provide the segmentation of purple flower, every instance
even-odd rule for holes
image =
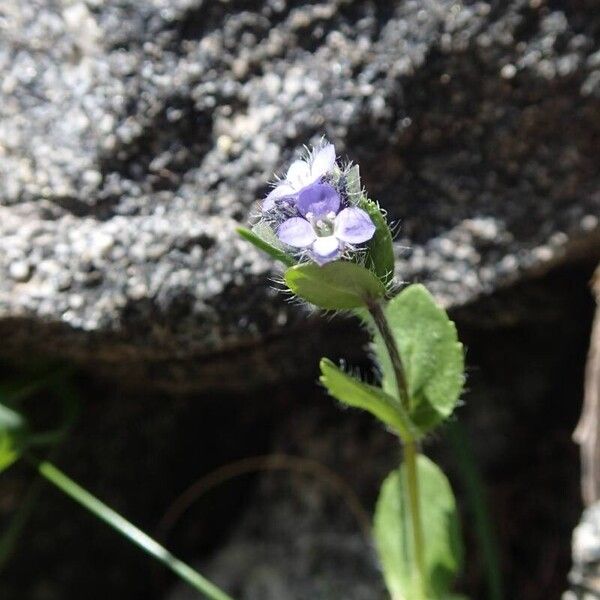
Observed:
[[[298,160],[291,164],[286,175],[264,200],[262,215],[264,221],[282,243],[297,249],[320,265],[340,258],[344,252],[356,250],[355,246],[371,239],[375,232],[375,227],[369,215],[352,202],[345,181],[349,167],[345,171],[337,166],[335,149],[332,144],[326,143],[310,152],[306,160]]]
[[[320,265],[338,259],[347,246],[363,243],[371,239],[375,232],[375,227],[369,215],[361,209],[353,206],[342,208],[342,201],[336,189],[328,183],[312,183],[302,189],[298,195],[296,205],[298,216],[289,218],[280,224],[277,230],[277,236],[284,244],[308,251],[313,260]]]
[[[307,160],[296,160],[290,166],[287,172],[285,179],[281,180],[278,184],[268,195],[265,199],[262,207],[263,211],[269,211],[275,207],[277,199],[287,197],[294,197],[306,187],[318,182],[326,175],[332,171],[335,165],[336,156],[333,144],[327,144],[317,150],[314,150]]]

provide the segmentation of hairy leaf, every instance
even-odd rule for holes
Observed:
[[[355,263],[342,261],[337,261],[321,266],[311,263],[297,265],[288,269],[284,276],[287,285],[293,293],[312,304],[321,308],[334,310],[351,309],[364,306],[370,301],[385,296],[385,288],[379,279],[369,270]]]
[[[440,469],[431,460],[420,454],[417,463],[425,553],[424,558],[430,597],[426,600],[446,600],[451,597],[450,587],[461,567],[463,552],[455,499],[448,481]],[[406,471],[404,465],[398,470],[392,471],[384,481],[377,503],[374,520],[374,536],[387,587],[393,600],[423,600],[414,589],[414,555],[405,481]]]
[[[409,393],[411,418],[422,431],[429,431],[452,413],[458,401],[464,382],[464,359],[462,346],[458,339],[455,326],[443,309],[439,307],[424,286],[416,284],[406,288],[386,305],[385,314],[402,359]],[[396,379],[390,359],[380,335],[374,331],[374,350],[383,374],[383,388],[387,393],[397,397]]]
[[[347,174],[345,180],[345,184],[346,192],[351,202],[359,199],[362,194],[362,189],[361,185],[359,169],[359,165],[353,165]]]
[[[386,286],[393,279],[395,262],[393,250],[392,235],[386,219],[378,205],[374,202],[363,196],[357,205],[368,213],[372,220],[376,228],[375,234],[368,244],[368,248],[366,260],[366,266],[377,274],[377,275]]]
[[[243,227],[238,227],[237,231],[240,236],[262,251],[289,267],[297,263],[294,258],[285,252],[281,244],[272,229],[266,223],[261,223],[253,227],[253,230],[251,231]]]
[[[369,412],[391,428],[404,439],[413,439],[419,436],[419,431],[411,422],[405,411],[399,402],[379,388],[365,383],[345,373],[327,358],[323,358],[320,363],[321,374],[320,381],[334,398],[346,405],[365,410]]]

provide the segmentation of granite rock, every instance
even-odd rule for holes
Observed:
[[[254,346],[290,329],[304,317],[300,308],[285,303],[272,289],[273,264],[236,237],[235,227],[250,218],[274,173],[282,170],[302,145],[328,136],[340,154],[360,163],[364,183],[397,225],[398,280],[423,280],[447,306],[460,305],[560,262],[599,250],[600,178],[595,150],[600,130],[600,50],[596,34],[600,20],[590,1],[560,9],[541,0],[463,3],[443,0],[428,2],[268,1],[138,0],[67,2],[57,0],[5,1],[0,14],[0,330],[5,339],[2,353],[20,356],[33,353],[73,359],[99,369],[125,365],[127,372],[143,371],[148,364],[163,364],[163,383],[178,379],[197,384],[206,375],[197,359]],[[245,352],[239,370],[264,381],[272,356]]]

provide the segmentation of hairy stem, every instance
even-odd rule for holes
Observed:
[[[232,600],[232,598],[186,564],[174,556],[167,550],[147,535],[72,480],[52,464],[46,461],[41,462],[34,458],[28,457],[30,462],[36,467],[40,475],[50,482],[71,498],[132,542],[148,554],[156,559],[195,589],[211,600]]]
[[[410,408],[410,401],[407,384],[401,357],[392,332],[389,326],[383,307],[380,302],[376,301],[368,305],[369,311],[382,338],[391,361],[394,371],[398,390],[399,400],[407,412]]]
[[[406,472],[406,483],[407,497],[412,530],[415,568],[414,577],[414,592],[419,600],[426,600],[428,584],[425,574],[424,543],[421,514],[417,460],[419,449],[416,441],[412,438],[403,439],[403,456]],[[399,351],[385,314],[384,308],[380,302],[374,302],[368,305],[370,313],[381,336],[393,367],[399,400],[407,412],[410,408],[410,398],[403,365]]]

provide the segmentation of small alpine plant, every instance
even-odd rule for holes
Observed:
[[[454,325],[422,285],[407,285],[399,292],[394,280],[394,256],[391,231],[384,212],[361,188],[358,165],[337,163],[334,145],[322,143],[301,160],[293,162],[262,203],[260,215],[251,230],[240,228],[240,235],[284,265],[283,280],[290,293],[302,301],[328,311],[348,312],[360,319],[371,335],[370,350],[376,364],[378,385],[367,384],[324,357],[320,363],[322,385],[342,404],[368,411],[398,439],[402,447],[401,464],[384,479],[375,511],[373,533],[386,584],[392,600],[465,600],[450,591],[462,562],[462,548],[455,500],[448,481],[438,466],[421,452],[421,441],[451,416],[463,388],[463,351]],[[73,394],[63,382],[56,393],[63,397],[65,421],[58,430],[40,431],[33,428],[19,406],[22,399],[39,388],[37,383],[2,395],[0,406],[0,474],[18,461],[26,462],[44,479],[160,563],[210,600],[234,600],[230,596],[66,475],[57,466],[37,454],[62,442],[74,416]],[[0,543],[0,570],[9,557],[35,495],[24,502]]]
[[[449,482],[438,466],[421,452],[422,440],[450,417],[458,402],[464,383],[463,349],[453,323],[424,286],[417,284],[399,288],[394,281],[395,262],[391,231],[384,212],[361,188],[358,165],[338,163],[334,146],[324,141],[290,165],[284,178],[279,179],[262,203],[261,210],[252,229],[239,228],[240,235],[284,265],[283,281],[291,295],[321,310],[351,312],[364,324],[371,336],[370,350],[375,362],[378,385],[366,383],[324,357],[320,363],[322,386],[342,404],[368,411],[396,436],[402,447],[402,462],[383,482],[375,511],[373,533],[387,588],[393,600],[459,600],[451,590],[462,563],[462,544],[455,500]]]

